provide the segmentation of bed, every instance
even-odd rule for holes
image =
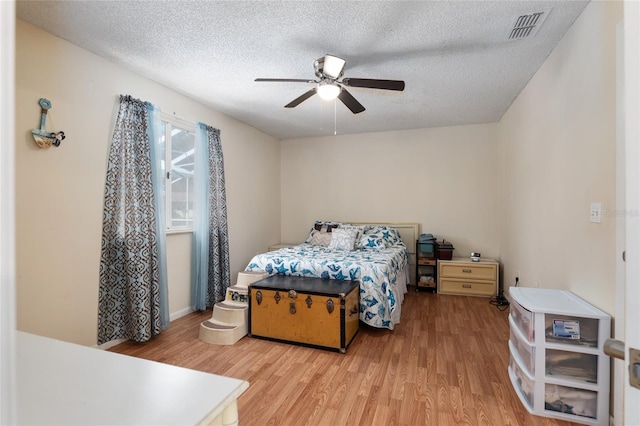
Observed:
[[[265,271],[271,275],[275,274],[316,277],[343,280],[358,280],[360,284],[360,320],[373,327],[391,329],[400,322],[402,302],[415,264],[415,242],[419,234],[419,223],[383,223],[325,222],[317,221],[313,226],[306,241],[298,245],[283,248],[254,256],[246,267],[246,271]]]

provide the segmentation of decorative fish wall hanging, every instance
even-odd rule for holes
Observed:
[[[41,108],[40,129],[32,129],[32,134],[38,146],[41,148],[47,149],[52,145],[57,147],[60,145],[61,141],[65,139],[65,135],[63,131],[55,132],[47,132],[45,129],[45,124],[47,115],[47,111],[52,107],[51,103],[48,99],[42,98],[38,101]]]

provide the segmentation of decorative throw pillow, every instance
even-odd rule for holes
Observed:
[[[377,250],[384,249],[387,247],[384,240],[380,234],[368,234],[362,236],[359,241],[359,245],[364,249],[370,249]]]
[[[328,247],[332,239],[332,233],[328,232],[324,232],[316,231],[314,230],[312,234],[311,238],[309,242],[313,245],[325,247]]]
[[[329,249],[340,250],[345,250],[350,251],[354,250],[355,243],[357,234],[356,230],[337,228],[332,231],[331,235],[332,235],[331,241],[328,247]]]
[[[339,228],[342,229],[355,231],[356,233],[356,242],[359,240],[362,235],[364,231],[364,227],[363,226],[359,226],[347,224],[341,224]]]
[[[392,246],[402,241],[401,237],[398,231],[394,228],[388,227],[384,227],[387,228],[383,230],[382,233],[383,238],[388,246]]]
[[[386,247],[390,247],[402,241],[399,232],[394,228],[384,225],[375,225],[365,230],[365,235],[375,235],[383,240]]]
[[[334,229],[340,226],[341,224],[340,222],[326,221],[315,221],[314,225],[314,229],[318,231],[330,232]]]
[[[317,231],[313,228],[311,228],[309,232],[309,234],[307,238],[304,242],[307,243],[311,243],[313,236]]]

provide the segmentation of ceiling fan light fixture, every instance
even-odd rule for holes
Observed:
[[[323,74],[333,79],[338,79],[342,74],[344,66],[346,62],[344,59],[331,55],[327,54],[324,58],[322,69]]]
[[[393,80],[362,78],[346,78],[340,79],[343,75],[345,60],[328,54],[315,60],[313,64],[315,73],[317,79],[313,80],[272,78],[258,78],[254,81],[287,82],[294,82],[313,83],[315,86],[284,106],[287,108],[293,108],[317,94],[323,100],[330,101],[338,99],[354,114],[358,114],[365,111],[365,107],[352,96],[346,88],[351,87],[399,91],[403,91],[406,83],[402,80]]]
[[[338,85],[331,83],[319,83],[317,89],[317,93],[322,100],[330,101],[336,99],[340,93],[341,89]]]

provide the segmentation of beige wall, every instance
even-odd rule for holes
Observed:
[[[151,102],[190,121],[202,121],[221,129],[225,156],[233,280],[253,255],[275,242],[298,242],[304,239],[312,222],[317,219],[372,221],[420,222],[424,231],[452,241],[459,256],[474,250],[501,259],[507,286],[519,272],[522,285],[570,289],[601,308],[613,314],[615,219],[604,214],[602,224],[589,224],[588,213],[591,201],[602,201],[603,212],[615,209],[615,26],[621,15],[621,2],[592,2],[498,124],[494,124],[278,141],[149,80],[143,78],[23,22],[17,21],[16,126],[17,265],[18,329],[89,345],[96,342],[97,300],[102,204],[106,159],[118,94],[129,94]],[[190,234],[168,235],[170,313],[183,314],[189,303]],[[68,135],[60,148],[41,150],[35,146],[30,131],[39,126],[38,98],[47,96],[53,104],[48,125]]]
[[[472,251],[478,251],[486,257],[498,256],[498,177],[497,168],[498,144],[495,124],[478,125],[329,137],[283,141],[281,150],[282,242],[298,242],[305,239],[314,220],[333,220],[375,222],[420,222],[423,231],[454,242],[455,255],[466,256]]]
[[[615,209],[616,110],[615,95],[615,26],[622,18],[622,2],[591,2],[504,116],[499,124],[501,163],[501,202],[503,206],[500,233],[500,257],[503,263],[505,283],[512,285],[519,271],[521,285],[569,289],[605,311],[614,314],[615,264],[615,218],[605,213]],[[601,224],[589,223],[590,202],[602,202],[603,215]]]
[[[119,94],[128,94],[153,103],[163,110],[193,122],[201,121],[221,129],[227,188],[232,278],[232,284],[238,271],[244,269],[252,254],[277,241],[280,234],[279,141],[272,138],[190,99],[55,37],[18,19],[16,55],[16,185],[17,313],[18,329],[86,345],[95,345],[97,333],[97,303],[103,196],[107,154]],[[170,234],[167,238],[170,312],[175,316],[189,310],[189,293],[191,234]],[[53,103],[47,123],[48,130],[64,130],[67,137],[59,148],[39,149],[31,136],[31,129],[39,127],[39,100],[42,96]],[[260,205],[260,212],[246,207]]]
[[[614,312],[615,260],[615,217],[606,213],[615,210],[615,25],[622,17],[622,2],[591,2],[498,124],[444,128],[283,141],[281,154],[282,222],[282,242],[297,242],[305,238],[313,220],[400,221],[421,222],[422,230],[453,241],[457,255],[465,256],[472,250],[499,258],[503,269],[503,286],[512,285],[518,273],[521,285],[569,289],[608,312]],[[603,216],[601,225],[589,223],[589,206],[593,201],[602,203]],[[378,206],[368,200],[380,198]],[[391,162],[393,169],[384,168]]]

